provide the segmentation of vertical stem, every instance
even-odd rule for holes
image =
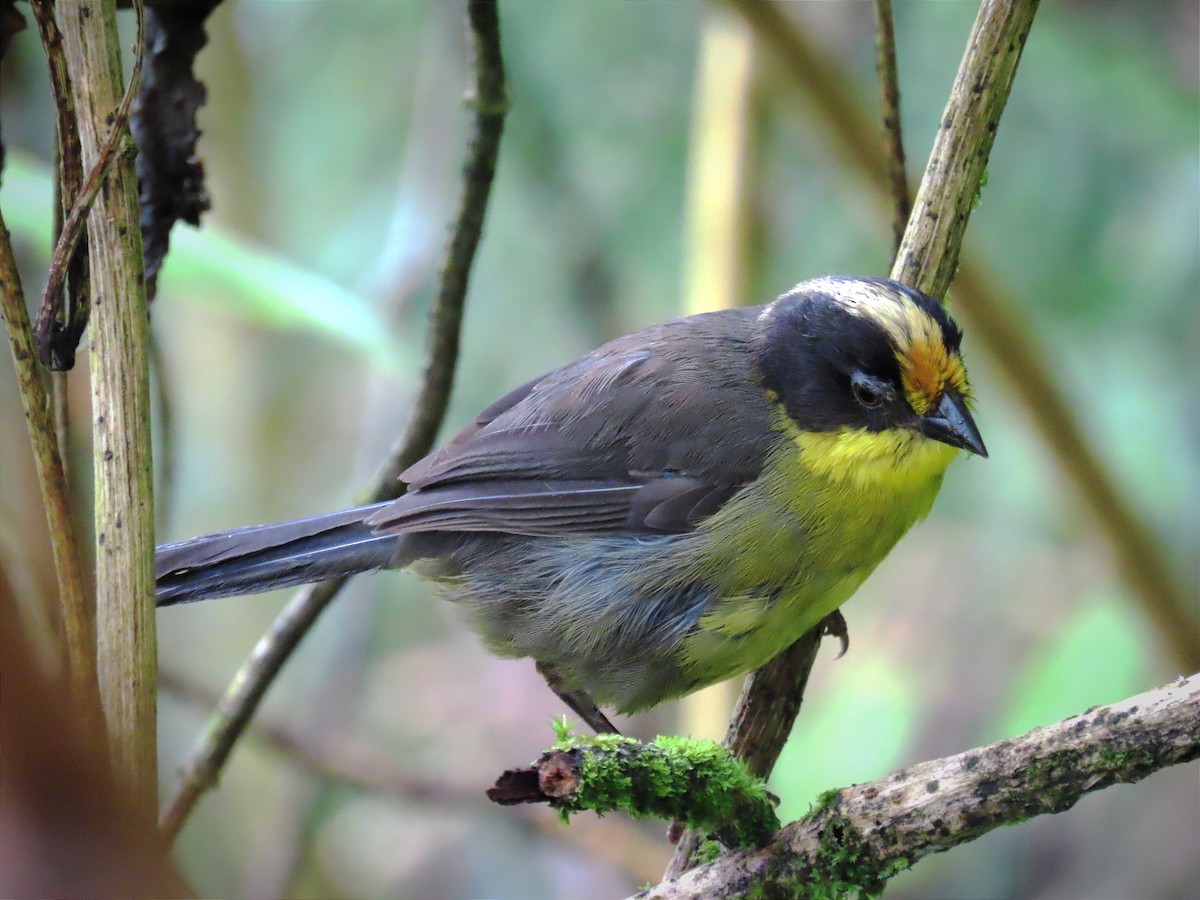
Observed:
[[[1039,0],[984,0],[968,41],[935,141],[890,277],[940,300],[944,297],[956,273],[963,237],[972,209],[976,205],[990,153]]]
[[[875,0],[876,40],[876,67],[879,85],[884,149],[888,159],[888,171],[893,207],[893,253],[898,252],[911,211],[911,204],[906,173],[900,113],[900,102],[892,4],[890,0]]]
[[[125,136],[88,220],[93,306],[91,321],[92,391],[96,535],[98,676],[113,765],[129,789],[138,812],[152,818],[156,803],[156,646],[154,613],[152,468],[149,425],[148,327],[132,139]],[[114,121],[123,93],[119,40],[115,17],[115,0],[87,0],[63,5],[61,23],[78,119],[85,170],[94,167]]]
[[[81,566],[73,529],[64,466],[59,453],[50,403],[50,388],[45,371],[37,362],[31,325],[19,276],[4,219],[0,213],[0,312],[6,323],[46,516],[56,572],[65,642],[65,653],[74,702],[86,717],[96,707],[96,672],[91,615],[82,586]]]

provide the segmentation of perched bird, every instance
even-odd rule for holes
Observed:
[[[371,570],[409,566],[442,583],[490,648],[502,655],[533,658],[553,689],[596,730],[612,730],[597,705],[632,713],[757,668],[841,606],[914,523],[928,514],[948,466],[961,450],[988,455],[968,408],[969,385],[960,353],[961,331],[937,302],[896,282],[875,278],[824,277],[802,283],[770,304],[678,318],[623,337],[518,388],[492,404],[449,442],[402,473],[408,493],[396,500],[296,521],[238,529],[161,547],[156,554],[159,606],[288,586]]]

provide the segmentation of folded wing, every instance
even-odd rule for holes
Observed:
[[[573,364],[527,383],[490,406],[441,449],[412,466],[401,476],[410,486],[408,494],[376,511],[367,521],[379,533],[427,531],[481,531],[547,536],[624,532],[663,533],[690,531],[757,476],[777,434],[771,427],[771,407],[752,365],[755,310],[741,309],[676,320],[608,344]]]

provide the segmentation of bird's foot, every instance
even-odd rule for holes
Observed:
[[[849,649],[849,636],[847,622],[840,610],[836,610],[824,618],[819,624],[822,636],[833,636],[838,638],[840,643],[840,649],[836,658],[841,659]]]

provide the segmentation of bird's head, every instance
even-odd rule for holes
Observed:
[[[758,359],[764,385],[786,414],[781,425],[802,446],[808,466],[839,478],[852,478],[866,483],[944,469],[959,448],[986,457],[986,449],[968,408],[969,384],[960,353],[961,331],[937,301],[896,282],[878,278],[827,277],[803,282],[768,306],[760,316]]]

